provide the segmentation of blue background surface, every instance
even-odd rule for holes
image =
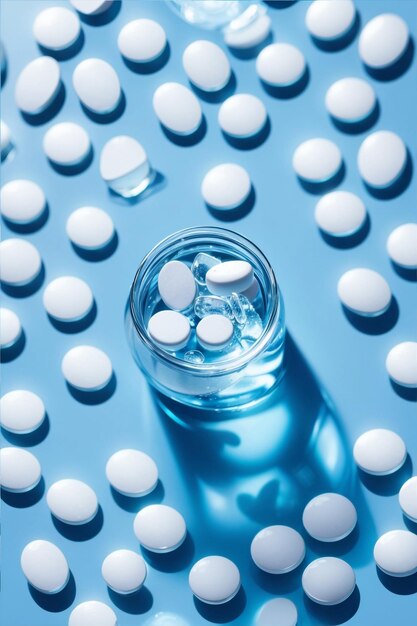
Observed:
[[[305,53],[311,76],[305,91],[293,99],[278,99],[266,93],[257,79],[254,60],[229,55],[236,78],[236,91],[254,93],[265,102],[272,129],[265,142],[253,150],[238,150],[224,140],[216,120],[219,104],[201,101],[208,132],[197,145],[178,147],[165,136],[152,110],[152,92],[163,82],[173,80],[188,84],[180,60],[186,44],[202,37],[221,43],[221,34],[196,30],[183,22],[160,1],[124,1],[112,22],[98,26],[83,23],[85,43],[76,57],[60,62],[66,93],[63,109],[48,123],[33,127],[24,121],[14,103],[14,85],[21,69],[40,53],[32,35],[32,23],[41,9],[66,2],[2,0],[2,37],[8,56],[8,75],[2,90],[2,117],[11,129],[18,151],[2,169],[2,184],[17,177],[34,179],[44,188],[50,208],[49,220],[39,231],[23,236],[37,245],[45,264],[45,283],[65,273],[82,277],[93,287],[98,315],[91,326],[78,334],[61,333],[50,324],[42,305],[42,288],[26,298],[2,297],[3,303],[19,314],[27,338],[22,355],[3,366],[3,394],[18,387],[33,390],[43,398],[49,415],[49,431],[43,441],[23,440],[41,461],[46,489],[59,478],[72,477],[84,480],[96,490],[103,512],[103,526],[91,528],[92,537],[70,535],[53,523],[44,497],[33,503],[27,497],[2,500],[2,625],[7,626],[59,626],[66,623],[72,606],[90,598],[111,603],[122,626],[143,624],[162,611],[177,615],[169,624],[180,626],[227,622],[249,626],[262,603],[277,594],[293,598],[298,607],[300,624],[414,625],[417,613],[417,577],[395,584],[379,579],[372,556],[374,542],[381,533],[406,526],[397,499],[398,488],[417,462],[417,404],[398,395],[389,383],[384,364],[387,353],[398,341],[415,340],[416,283],[400,278],[391,265],[385,249],[388,234],[399,224],[415,220],[416,176],[402,194],[391,200],[378,200],[366,191],[356,167],[357,150],[366,133],[351,135],[335,129],[324,108],[324,94],[333,81],[346,76],[368,76],[358,56],[358,38],[340,52],[323,52],[311,40],[303,23],[308,3],[300,1],[281,9],[270,7],[274,39],[295,44]],[[346,608],[321,611],[304,599],[300,584],[302,568],[277,580],[259,576],[250,565],[249,539],[261,526],[279,521],[300,527],[301,510],[311,495],[330,483],[309,481],[308,446],[302,435],[316,420],[316,405],[312,414],[301,366],[295,369],[293,393],[300,398],[295,424],[286,424],[297,437],[292,443],[293,465],[286,463],[296,482],[300,462],[305,489],[284,492],[263,519],[234,518],[227,484],[257,494],[274,462],[265,452],[265,444],[244,450],[244,442],[255,438],[262,422],[242,420],[240,438],[212,439],[186,440],[171,427],[157,409],[146,382],[133,362],[125,337],[123,315],[130,284],[142,256],[161,238],[179,229],[198,224],[221,224],[205,208],[200,193],[201,180],[212,165],[231,160],[248,168],[256,193],[255,208],[238,222],[226,224],[252,239],[271,260],[285,299],[287,322],[291,335],[335,405],[339,452],[332,486],[351,495],[359,509],[359,533],[341,548],[308,544],[307,562],[324,553],[341,555],[356,568],[358,590]],[[145,590],[128,602],[109,594],[100,573],[102,559],[114,548],[139,548],[132,527],[135,511],[144,504],[116,501],[103,473],[108,456],[122,447],[136,447],[152,454],[159,465],[162,486],[146,502],[162,500],[184,512],[192,538],[177,556],[151,561]],[[370,214],[370,231],[362,244],[341,250],[323,241],[312,217],[317,197],[303,190],[292,171],[291,158],[297,144],[313,136],[329,137],[340,146],[346,163],[346,176],[340,187],[360,194]],[[140,140],[165,182],[155,193],[134,205],[110,197],[97,169],[103,144],[114,135],[127,133]],[[343,272],[358,265],[373,268],[386,277],[398,302],[399,318],[386,333],[363,332],[347,321],[337,297],[336,283]],[[71,85],[71,74],[79,61],[94,56],[110,61],[118,72],[126,98],[126,109],[120,118],[109,124],[95,123],[84,114]],[[116,391],[106,402],[93,406],[81,403],[69,393],[59,367],[66,350],[83,343],[99,346],[111,356],[117,379]],[[354,441],[364,430],[379,426],[395,429],[407,443],[410,458],[399,478],[362,484],[349,456]],[[242,571],[244,591],[232,606],[210,611],[194,603],[187,581],[189,567],[203,555],[218,552],[235,559]],[[21,550],[29,541],[39,538],[52,540],[65,552],[74,576],[75,587],[57,600],[30,593],[19,564]],[[170,58],[163,68],[152,74],[135,73],[126,67],[117,49],[117,33],[130,19],[152,16],[165,27],[170,45]],[[112,256],[96,263],[76,255],[65,233],[65,223],[72,210],[85,205],[99,206],[109,212],[117,229],[120,244]],[[66,177],[51,169],[42,151],[42,137],[53,122],[76,121],[89,130],[95,157],[85,173]],[[372,80],[382,111],[373,129],[389,129],[404,137],[415,161],[415,95],[416,62],[396,81]],[[416,31],[417,3],[412,1],[356,1],[362,25],[379,13],[394,10]],[[332,443],[324,440],[320,455],[329,457]],[[263,471],[250,466],[265,453]],[[3,238],[15,235],[3,223]],[[14,445],[19,441],[3,433]]]

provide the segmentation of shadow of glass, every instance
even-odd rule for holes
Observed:
[[[45,482],[42,476],[41,479],[37,485],[32,489],[28,491],[19,493],[8,491],[4,489],[1,489],[1,499],[7,504],[15,508],[26,508],[37,504],[43,497],[45,489]]]
[[[369,490],[377,495],[386,496],[392,496],[397,494],[402,486],[413,474],[413,466],[411,458],[408,453],[406,460],[403,466],[395,472],[386,476],[377,476],[368,474],[359,469],[358,472],[359,477],[363,485]]]
[[[350,597],[339,605],[327,606],[318,604],[312,601],[306,596],[304,596],[304,604],[308,612],[317,619],[319,624],[339,625],[349,621],[355,615],[359,608],[360,602],[360,593],[357,585]]]
[[[407,47],[400,59],[390,66],[386,68],[378,69],[374,69],[365,65],[365,69],[371,77],[382,82],[394,80],[400,77],[408,70],[412,63],[414,56],[415,46],[413,38],[410,37]]]
[[[359,31],[361,23],[361,19],[359,14],[357,10],[356,11],[355,18],[351,26],[346,33],[336,39],[332,40],[325,40],[317,38],[312,35],[312,40],[318,48],[326,52],[337,52],[342,50],[349,46],[353,42],[357,35]]]
[[[17,341],[12,345],[8,347],[2,347],[0,351],[0,362],[5,363],[9,362],[17,358],[22,352],[25,346],[26,342],[26,336],[24,330],[22,329],[21,333]]]
[[[10,432],[3,428],[1,430],[2,434],[6,440],[14,445],[22,447],[30,447],[35,446],[42,442],[48,435],[50,428],[50,421],[48,415],[46,414],[44,419],[39,427],[33,432],[21,434]]]
[[[141,550],[144,558],[151,567],[159,571],[169,573],[178,572],[189,567],[193,559],[195,551],[195,547],[194,542],[188,530],[186,537],[183,543],[176,549],[171,552],[163,553],[157,553],[148,550],[142,546]]]
[[[75,321],[71,321],[65,322],[54,318],[48,314],[48,318],[52,325],[58,330],[63,333],[72,334],[81,332],[89,327],[94,321],[97,315],[97,306],[95,300],[92,307],[88,313],[81,319]]]
[[[256,148],[263,144],[268,138],[270,134],[271,130],[271,124],[270,119],[268,116],[262,129],[255,134],[249,137],[245,138],[234,137],[222,131],[223,136],[228,143],[233,147],[240,150],[251,150]]]
[[[99,504],[97,512],[93,519],[84,524],[68,524],[56,518],[55,516],[51,514],[51,518],[54,525],[58,532],[63,536],[72,541],[81,542],[90,540],[100,532],[103,526],[104,520],[103,510]]]
[[[161,503],[164,497],[165,491],[162,482],[159,480],[154,490],[150,493],[141,497],[132,497],[122,494],[112,487],[110,486],[111,494],[116,504],[126,511],[136,513],[141,509],[148,505]]]
[[[402,577],[396,577],[390,576],[381,571],[377,566],[376,568],[377,574],[380,581],[387,590],[398,595],[411,595],[417,593],[417,573],[410,576]]]
[[[343,182],[346,172],[346,167],[344,161],[341,166],[337,172],[327,180],[319,182],[314,182],[306,180],[300,177],[298,179],[302,187],[309,193],[316,195],[320,195],[326,193],[339,185]]]
[[[17,233],[22,234],[29,234],[34,232],[38,230],[43,227],[46,223],[49,217],[50,211],[47,203],[42,213],[39,217],[27,224],[20,224],[9,221],[5,216],[2,216],[5,223],[9,229]]]
[[[66,97],[65,85],[61,82],[57,93],[55,97],[45,110],[40,113],[36,114],[30,114],[23,112],[20,112],[24,120],[30,125],[34,126],[38,126],[46,123],[53,119],[59,112],[62,108],[64,104]]]
[[[190,134],[184,135],[180,135],[173,132],[166,127],[162,124],[160,124],[162,130],[167,139],[176,145],[183,147],[187,147],[194,146],[202,140],[206,134],[207,130],[207,123],[205,117],[203,113],[201,122],[199,126],[195,131]]]
[[[206,620],[213,623],[227,623],[237,619],[241,614],[245,608],[247,602],[246,595],[243,587],[240,588],[236,596],[226,603],[221,605],[211,605],[203,602],[195,597],[193,598],[195,607],[199,614]]]
[[[168,61],[171,55],[169,42],[167,42],[165,48],[161,54],[155,59],[151,61],[147,62],[135,62],[122,56],[123,61],[127,68],[136,73],[141,74],[149,74],[154,73],[158,71],[164,67]]]
[[[197,86],[190,82],[190,86],[198,98],[209,103],[220,103],[229,97],[235,92],[237,83],[235,74],[232,69],[228,83],[223,87],[219,90],[215,91],[205,91],[197,87]]]
[[[88,405],[97,405],[106,402],[113,394],[117,385],[116,377],[113,371],[112,377],[105,387],[96,391],[86,391],[75,388],[67,382],[67,387],[72,397],[81,403]]]
[[[130,594],[119,594],[108,587],[108,594],[113,604],[126,613],[133,615],[140,615],[149,611],[153,605],[153,596],[147,587],[143,587],[139,590]]]
[[[321,230],[319,230],[321,236],[326,243],[334,248],[343,249],[347,249],[355,247],[361,244],[369,234],[371,226],[371,221],[368,213],[363,224],[356,232],[346,236],[334,236]]]
[[[221,221],[227,222],[234,221],[241,219],[247,215],[251,212],[255,204],[256,198],[256,193],[254,188],[252,184],[248,197],[245,200],[240,206],[230,209],[222,210],[207,204],[206,206],[211,214],[217,219]]]
[[[365,334],[372,335],[379,335],[390,331],[394,327],[398,320],[399,316],[399,308],[396,298],[393,296],[387,310],[380,315],[370,316],[364,316],[351,311],[342,305],[343,312],[350,323],[359,331]]]
[[[57,593],[49,594],[43,593],[28,583],[29,592],[32,598],[36,603],[39,606],[46,611],[54,613],[65,611],[67,609],[71,606],[75,599],[76,593],[76,587],[73,574],[70,571],[70,576],[67,584],[64,589]]]

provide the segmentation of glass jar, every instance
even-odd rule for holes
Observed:
[[[240,409],[243,405],[251,405],[267,396],[276,386],[282,377],[285,330],[283,302],[273,269],[264,255],[254,244],[244,237],[232,231],[215,227],[194,227],[177,232],[163,240],[146,255],[136,273],[130,292],[126,313],[126,325],[128,337],[135,360],[151,385],[157,390],[159,400],[167,409],[175,414],[177,410],[186,406],[215,413],[220,411]],[[251,264],[259,284],[263,310],[263,328],[260,337],[245,350],[213,362],[193,363],[179,358],[156,345],[148,335],[147,326],[160,298],[157,285],[159,271],[170,260],[182,260],[190,265],[198,252],[204,252],[224,260],[243,259]]]

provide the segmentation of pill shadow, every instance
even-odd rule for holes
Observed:
[[[390,66],[386,68],[379,69],[375,69],[365,65],[364,66],[368,74],[374,79],[383,82],[392,81],[402,76],[410,67],[413,61],[415,50],[415,44],[411,35],[406,49],[400,59]]]
[[[223,136],[228,143],[233,147],[240,150],[251,150],[257,148],[265,142],[268,138],[270,134],[271,130],[271,124],[269,116],[268,116],[263,128],[254,135],[250,137],[244,138],[233,137],[230,135],[222,131]]]
[[[144,75],[154,73],[160,70],[167,64],[169,60],[171,55],[171,51],[170,46],[168,40],[164,49],[160,55],[155,59],[151,61],[147,62],[136,62],[126,58],[127,57],[122,56],[123,61],[126,66],[130,70],[135,73]]]
[[[199,614],[206,620],[213,623],[227,623],[237,619],[245,609],[247,602],[246,594],[242,585],[235,597],[228,602],[221,605],[211,605],[203,602],[194,596],[193,598],[195,607]]]
[[[115,392],[117,385],[116,377],[113,371],[112,377],[105,387],[96,391],[86,391],[75,388],[67,382],[66,384],[69,391],[73,398],[82,404],[91,405],[97,405],[106,402]]]
[[[181,147],[188,147],[193,146],[200,142],[205,136],[207,131],[207,122],[205,117],[203,113],[202,118],[200,125],[193,133],[186,135],[179,135],[171,131],[162,124],[160,124],[162,130],[165,136],[173,143]]]
[[[103,510],[99,504],[97,512],[93,519],[84,524],[68,524],[58,519],[53,515],[51,513],[51,518],[54,526],[59,533],[67,539],[77,542],[82,542],[90,540],[100,532],[103,526],[104,520]]]
[[[153,491],[145,496],[137,497],[130,497],[119,492],[111,486],[110,487],[111,494],[115,503],[125,511],[137,513],[141,509],[148,505],[161,503],[165,495],[165,489],[160,479],[158,479],[157,485]]]
[[[84,31],[81,29],[77,40],[68,47],[62,50],[54,50],[50,49],[38,44],[38,46],[42,54],[53,58],[58,61],[63,61],[68,60],[75,56],[81,51],[83,47],[85,42],[85,38]]]
[[[117,232],[115,231],[113,236],[111,240],[104,246],[98,249],[90,250],[82,248],[71,242],[71,244],[76,254],[85,260],[91,262],[99,262],[104,260],[111,256],[116,250],[118,246],[118,241],[119,241]]]
[[[30,234],[41,229],[45,225],[49,218],[50,212],[48,203],[46,204],[44,209],[42,213],[34,220],[27,224],[20,224],[9,221],[4,215],[3,220],[8,228],[13,231],[20,234]]]
[[[55,97],[51,103],[47,106],[45,110],[40,113],[36,114],[29,114],[22,111],[21,112],[22,117],[29,125],[34,126],[38,126],[46,123],[53,119],[60,111],[64,104],[66,98],[66,94],[65,87],[63,82],[61,82],[57,93]]]
[[[21,333],[17,341],[12,345],[8,347],[1,348],[0,353],[0,363],[7,363],[17,358],[21,354],[24,349],[26,342],[26,336],[24,330],[22,329]]]
[[[77,175],[85,171],[91,164],[93,160],[94,156],[94,150],[91,144],[88,153],[79,163],[70,165],[64,165],[56,163],[49,159],[48,160],[49,165],[58,173],[65,176],[72,176]]]
[[[383,314],[372,316],[365,316],[357,314],[349,310],[343,305],[342,306],[343,311],[347,319],[356,330],[365,334],[372,335],[379,335],[390,331],[396,324],[399,318],[399,307],[396,298],[392,296],[390,304],[387,310]]]
[[[310,35],[315,45],[321,50],[327,52],[337,52],[342,50],[346,48],[353,43],[360,29],[361,23],[361,18],[357,9],[356,11],[355,18],[349,30],[344,34],[340,37],[334,40],[323,40]]]
[[[366,183],[364,183],[367,190],[371,195],[380,200],[388,200],[396,198],[406,190],[411,181],[413,173],[413,163],[409,149],[407,148],[406,164],[402,172],[390,187],[380,189],[371,186]]]
[[[45,278],[45,268],[42,262],[40,270],[36,277],[31,281],[23,285],[9,285],[3,282],[1,285],[2,290],[8,295],[15,298],[23,298],[31,296],[39,290],[43,283]]]
[[[2,88],[7,79],[8,71],[8,60],[6,52],[3,43],[0,44],[1,51],[0,49],[1,55],[1,64],[2,62],[0,81],[1,86]]]
[[[109,588],[108,589],[108,595],[113,604],[126,613],[134,615],[140,615],[149,611],[153,605],[153,596],[147,587],[142,587],[141,589],[133,593],[127,594],[120,594]]]
[[[303,567],[303,562],[297,568],[290,572],[282,574],[271,574],[263,571],[256,566],[253,561],[251,561],[249,570],[252,578],[258,586],[267,592],[274,595],[283,595],[295,592],[300,586]]]
[[[163,189],[166,185],[166,177],[160,172],[154,170],[154,176],[152,180],[146,188],[136,195],[126,197],[116,192],[109,187],[108,190],[109,195],[112,201],[125,206],[127,205],[134,206],[141,202],[154,193]]]
[[[336,187],[342,183],[345,177],[346,173],[346,166],[343,161],[341,165],[337,172],[327,180],[319,182],[313,182],[309,181],[297,176],[298,180],[305,191],[312,194],[316,195],[320,195],[328,192]]]
[[[391,260],[391,264],[394,270],[399,276],[405,280],[412,282],[416,282],[417,280],[417,269],[414,269],[403,267],[399,265],[392,261]]]
[[[87,15],[82,13],[78,13],[80,20],[85,23],[92,26],[101,26],[105,25],[109,23],[115,19],[119,13],[121,8],[121,0],[113,0],[111,5],[100,13],[95,15]]]
[[[417,593],[417,573],[410,576],[400,577],[389,576],[383,572],[376,566],[377,575],[380,581],[385,588],[391,592],[400,595],[411,595]]]
[[[153,568],[161,572],[172,573],[181,571],[189,567],[193,559],[195,552],[195,547],[194,542],[188,530],[186,537],[183,543],[176,549],[171,552],[163,553],[156,553],[148,550],[141,545],[141,549],[143,556],[147,563]]]
[[[73,574],[70,572],[69,580],[65,588],[58,593],[54,593],[50,594],[41,592],[28,583],[28,589],[33,600],[43,609],[49,612],[55,613],[64,611],[70,607],[75,600],[76,592],[76,586]]]
[[[368,131],[371,127],[375,125],[379,119],[381,111],[379,101],[376,101],[375,105],[373,109],[368,116],[361,120],[356,122],[344,122],[335,118],[331,115],[330,118],[335,127],[342,132],[353,135],[359,134]]]
[[[307,611],[310,614],[321,624],[337,625],[342,624],[352,619],[358,610],[360,605],[360,593],[358,588],[356,585],[354,590],[350,597],[338,605],[328,606],[321,605],[314,602],[304,595],[304,604]]]
[[[264,3],[274,9],[284,9],[289,7],[293,5],[298,1],[296,0],[264,0]]]
[[[70,322],[61,321],[54,318],[48,314],[48,318],[51,324],[59,331],[68,334],[72,334],[81,332],[85,330],[93,323],[96,318],[97,314],[97,306],[95,300],[92,307],[88,313],[81,319],[76,321]]]
[[[276,86],[270,85],[262,80],[261,83],[265,91],[272,97],[279,99],[290,99],[296,97],[302,93],[307,87],[310,81],[310,71],[308,66],[306,66],[305,70],[301,77],[294,83],[290,85],[284,86]]]
[[[409,401],[413,402],[417,402],[417,388],[413,388],[404,386],[397,383],[391,379],[390,380],[391,386],[395,393],[403,399]]]
[[[1,499],[7,504],[15,508],[26,508],[37,504],[43,497],[45,489],[45,482],[42,476],[39,482],[33,489],[20,493],[8,491],[4,489],[1,489]]]
[[[209,103],[220,103],[227,99],[228,97],[232,96],[236,89],[237,82],[235,74],[232,69],[229,79],[226,85],[219,90],[215,91],[205,91],[197,87],[197,86],[190,82],[190,86],[199,99]]]
[[[256,193],[253,184],[248,196],[242,204],[236,208],[223,210],[219,209],[208,204],[206,206],[210,213],[217,219],[224,222],[228,222],[235,221],[241,219],[246,216],[251,212],[254,207],[256,200]]]
[[[264,47],[272,43],[273,41],[273,35],[272,30],[262,41],[254,46],[247,48],[237,48],[232,46],[228,46],[228,49],[233,56],[241,60],[248,60],[256,58]]]
[[[385,476],[375,476],[358,469],[358,476],[364,486],[373,493],[382,496],[392,496],[397,494],[404,483],[412,476],[413,468],[411,457],[407,454],[406,460],[403,466],[393,473]]]
[[[324,542],[313,539],[308,533],[305,538],[307,546],[310,548],[317,558],[322,557],[330,556],[343,558],[346,554],[357,547],[360,539],[360,530],[358,522],[354,529],[348,536],[341,540],[332,542]],[[368,537],[364,537],[364,542],[368,542]]]
[[[334,248],[341,249],[347,249],[355,247],[361,244],[367,237],[370,231],[371,225],[371,221],[368,213],[361,227],[356,232],[346,236],[334,236],[319,229],[320,234],[322,238],[326,243]]]
[[[11,444],[22,447],[31,447],[40,444],[48,436],[50,429],[50,421],[48,415],[46,414],[40,426],[33,432],[21,434],[13,433],[3,428],[1,430],[3,437]]]
[[[98,124],[108,124],[117,121],[123,114],[125,110],[126,106],[126,99],[125,94],[123,90],[121,90],[120,98],[115,108],[111,111],[107,113],[98,113],[93,111],[88,108],[81,102],[80,103],[82,109],[86,116],[92,121]]]
[[[405,515],[403,513],[403,519],[404,523],[408,529],[409,530],[415,534],[417,534],[417,522],[413,521]]]

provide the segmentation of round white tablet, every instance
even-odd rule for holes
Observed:
[[[121,54],[127,59],[136,63],[147,63],[155,60],[162,54],[166,47],[167,40],[165,31],[159,23],[150,19],[143,18],[134,20],[126,24],[121,30],[118,37],[118,47]]]
[[[121,549],[112,552],[104,559],[101,571],[104,579],[109,588],[118,593],[123,594],[129,594],[138,591],[144,584],[147,574],[147,569],[146,564],[142,556],[133,551],[125,549]]]
[[[413,476],[404,483],[400,490],[399,495],[399,501],[403,514],[413,522],[417,522],[417,476]]]
[[[169,506],[160,504],[154,504],[146,507],[139,511],[134,520],[134,532],[141,545],[148,550],[159,553],[163,553],[170,552],[176,549],[184,542],[187,532],[185,521],[182,515],[175,509]]]
[[[68,383],[79,390],[88,391],[95,391],[101,389],[107,385],[112,376],[112,364],[108,356],[101,350],[95,347],[86,345],[82,345],[71,349],[64,356],[61,366],[63,374]]]
[[[407,149],[402,139],[396,134],[390,131],[377,131],[367,136],[360,146],[358,153],[357,162],[360,175],[369,186],[376,188],[385,188],[391,186],[403,172],[407,162]]]
[[[137,179],[137,186],[145,181],[150,173],[150,166],[146,152],[142,145],[133,137],[125,135],[121,135],[112,138],[105,144],[101,152],[100,159],[100,173],[102,177],[106,182],[115,192],[123,194],[130,186],[136,186],[133,181]]]
[[[337,287],[338,296],[344,306],[358,315],[371,316],[382,314],[389,307],[391,300],[391,290],[386,280],[378,273],[372,270],[364,268],[357,268],[345,272],[339,280]]]
[[[87,250],[96,250],[106,246],[113,238],[115,231],[113,222],[110,216],[104,210],[94,207],[86,206],[78,209],[71,213],[66,224],[66,231],[68,236],[72,243],[80,248]]]
[[[21,554],[21,567],[25,576],[30,584],[35,588],[40,591],[48,594],[57,593],[65,587],[69,579],[70,573],[69,567],[64,554],[56,545],[51,542],[44,540],[35,540],[26,545]]]
[[[268,601],[261,607],[256,619],[256,626],[296,626],[298,618],[298,613],[295,604],[290,600],[286,598],[275,598]]]
[[[188,318],[177,311],[165,310],[158,312],[151,317],[148,323],[148,333],[153,341],[166,350],[175,351],[180,350],[185,347],[190,337],[191,329]]]
[[[153,459],[142,451],[131,449],[123,449],[113,454],[106,463],[106,475],[108,480],[114,489],[127,496],[134,497],[139,497],[147,495],[156,487],[158,480],[158,469]]]
[[[80,13],[86,15],[86,16],[97,15],[107,10],[112,4],[114,0],[70,0],[71,5]]]
[[[232,599],[239,591],[241,584],[240,573],[238,567],[229,559],[222,556],[209,556],[201,559],[194,564],[189,573],[189,583],[192,593],[200,600],[208,604],[217,605],[225,603]]]
[[[41,56],[27,64],[18,77],[15,88],[15,100],[17,105],[20,110],[27,114],[35,115],[41,113],[50,105],[57,95],[61,84],[59,63],[51,57],[45,56]]]
[[[69,617],[68,626],[117,626],[117,617],[113,610],[105,603],[98,601],[86,601],[76,606],[71,612]],[[82,0],[76,0],[79,2]]]
[[[227,346],[233,337],[234,329],[233,325],[229,318],[219,314],[211,314],[203,318],[198,324],[196,328],[196,332],[197,338],[202,347],[209,351],[220,350]]]
[[[115,109],[120,102],[121,94],[120,82],[117,74],[113,67],[107,62],[101,59],[95,58],[89,58],[79,63],[76,67],[73,73],[73,86],[80,100],[85,107],[94,113],[103,114],[109,113]]]
[[[33,489],[39,482],[41,478],[41,467],[37,458],[30,452],[22,448],[14,447],[3,447],[0,451],[0,464],[1,468],[0,481],[1,488],[11,492],[22,493]]]
[[[75,13],[64,7],[49,7],[38,14],[34,22],[33,29],[33,34],[38,44],[45,48],[56,51],[63,50],[69,47],[76,42],[80,34],[80,22],[79,18]]]
[[[409,40],[409,29],[405,21],[398,15],[391,13],[387,13],[376,16],[366,24],[361,33],[359,39],[359,53],[362,60],[368,67],[379,70],[387,67],[391,65],[401,58],[407,47]]]
[[[261,80],[270,85],[276,87],[284,87],[289,86],[295,83],[304,75],[306,68],[305,58],[301,51],[293,45],[285,43],[275,43],[267,46],[261,51],[257,58],[256,65],[257,73]]]
[[[313,498],[306,506],[303,513],[303,525],[310,536],[317,540],[325,542],[332,542],[341,540],[348,536],[353,530],[357,522],[357,515],[355,507],[349,499],[344,496],[337,493],[324,493]]]
[[[73,322],[82,319],[92,308],[94,301],[93,294],[88,284],[84,281],[76,277],[70,276],[63,276],[50,282],[46,288],[43,295],[43,304],[48,314],[52,317],[60,321],[67,322]]]
[[[303,589],[307,596],[313,601],[319,604],[329,606],[339,604],[348,598],[353,592],[355,588],[356,582],[354,571],[348,563],[341,559],[333,557],[323,557],[315,560],[307,566],[303,573],[302,582]]]
[[[225,210],[237,208],[246,200],[250,193],[251,189],[251,181],[248,172],[242,166],[232,163],[226,163],[213,167],[205,176],[202,183],[201,190],[202,195],[206,204],[219,210]]]
[[[336,40],[345,35],[351,28],[354,22],[356,13],[355,6],[352,0],[339,0],[335,2],[332,0],[315,0],[309,5],[305,19],[306,27],[312,36],[318,39],[327,41]]]
[[[417,269],[417,223],[408,223],[400,226],[393,230],[387,241],[387,251],[392,261],[398,265],[407,269]]]
[[[382,535],[377,541],[374,548],[374,558],[378,567],[386,574],[396,577],[403,577],[412,575],[417,572],[417,535],[407,530],[392,530]]]
[[[3,240],[0,244],[0,257],[1,261],[0,274],[0,280],[5,283],[12,286],[19,286],[27,284],[36,278],[41,270],[42,264],[41,258],[37,249],[32,243],[20,238],[11,238]]]
[[[407,341],[396,345],[389,351],[386,361],[386,369],[391,379],[396,383],[405,387],[413,388],[417,387],[417,342],[413,341]]]
[[[0,199],[1,212],[4,218],[13,223],[20,224],[29,224],[39,218],[46,208],[46,200],[45,195],[41,187],[36,183],[30,180],[24,179],[16,179],[7,183],[1,188]]]
[[[266,12],[259,12],[258,8],[258,17],[251,22],[240,28],[226,27],[223,32],[224,34],[224,41],[229,47],[241,50],[249,49],[259,45],[267,38],[271,30],[271,19]],[[232,21],[232,26],[240,19],[238,18]]]
[[[240,293],[247,289],[252,285],[254,277],[253,268],[249,262],[241,260],[234,260],[217,264],[210,268],[206,275],[206,283],[210,292],[216,295],[223,296],[231,295],[233,292]]]
[[[229,81],[231,74],[231,69],[229,61],[223,50],[216,44],[210,41],[204,40],[197,40],[188,45],[183,54],[182,61],[184,69],[190,81],[199,88],[204,91],[212,92],[222,89]]]
[[[183,85],[175,82],[169,82],[163,84],[157,88],[153,96],[153,107],[156,115],[162,125],[175,134],[182,135],[189,135],[196,131],[199,127],[202,121],[202,111],[199,101],[191,90]]]
[[[365,119],[372,113],[375,108],[376,102],[376,94],[371,84],[366,80],[354,77],[347,77],[339,80],[332,84],[328,90],[325,97],[325,105],[328,112],[336,119],[345,123],[355,123]]]
[[[196,286],[193,274],[188,266],[181,261],[173,260],[164,265],[158,275],[158,287],[159,293],[165,305],[174,310],[182,310],[188,308],[192,303],[196,294]]]
[[[86,158],[91,148],[90,139],[88,134],[81,125],[70,122],[64,122],[53,125],[45,134],[43,140],[43,149],[48,159],[54,163],[63,166],[70,166],[78,164]]]
[[[367,431],[360,436],[356,441],[353,450],[354,459],[359,468],[365,472],[373,475],[382,476],[391,474],[400,469],[406,460],[407,452],[406,447],[401,437],[391,430],[379,428]]]
[[[222,104],[218,113],[218,122],[223,132],[235,138],[247,138],[255,135],[262,130],[267,121],[267,112],[262,100],[251,94],[236,94],[226,99]]]
[[[1,160],[3,161],[9,154],[13,146],[12,137],[10,129],[8,125],[2,120],[0,122],[0,131],[1,153]]]
[[[98,502],[97,497],[93,489],[88,485],[80,480],[72,479],[64,479],[56,482],[49,488],[46,496],[47,504],[52,514],[59,520],[65,523],[77,525],[87,523],[94,518],[98,510]]]
[[[258,532],[252,541],[250,550],[252,558],[256,565],[262,570],[271,574],[284,574],[290,572],[300,565],[305,556],[305,544],[301,535],[291,527],[282,525],[273,525],[265,528]]]
[[[7,393],[0,398],[0,421],[1,427],[12,433],[20,434],[24,434],[32,432],[38,428],[44,420],[45,416],[45,407],[43,402],[39,396],[31,391],[18,389]]]
[[[362,200],[356,195],[347,191],[334,191],[322,196],[318,202],[315,209],[315,219],[318,226],[321,230],[329,235],[336,237],[343,236],[348,236],[358,231],[364,223],[367,215],[365,206]]]
[[[307,181],[314,183],[319,183],[324,182],[330,179],[338,173],[342,165],[342,155],[338,146],[333,142],[327,139],[321,138],[315,138],[306,141],[299,145],[294,153],[292,162],[294,170],[299,177]]]
[[[13,311],[4,307],[0,307],[0,345],[1,349],[11,348],[19,339],[22,333],[22,328],[20,320],[17,314]]]

